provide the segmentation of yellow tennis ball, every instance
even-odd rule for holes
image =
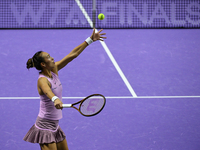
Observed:
[[[105,17],[103,13],[100,13],[98,16],[99,20],[103,20]]]

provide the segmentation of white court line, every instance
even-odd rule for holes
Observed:
[[[111,60],[116,69],[124,82],[129,90],[133,97],[137,97],[137,96],[130,84],[122,71],[117,63],[115,59],[108,48],[104,41],[100,41],[100,42],[105,50],[107,54]]]
[[[122,79],[130,92],[133,97],[137,97],[136,93],[134,91],[129,82],[122,71],[114,58],[112,54],[108,48],[105,42],[104,41],[100,41],[101,44],[105,50],[111,61],[115,67]],[[93,27],[93,23],[88,14],[87,13],[79,0],[75,0],[77,4],[80,8],[83,14],[87,20],[91,27],[92,29]],[[95,31],[98,32],[97,28]]]
[[[165,99],[169,98],[173,99],[188,98],[200,98],[200,96],[139,96],[135,97],[129,96],[106,96],[106,99]],[[11,100],[12,99],[14,100],[19,99],[23,100],[24,99],[40,99],[40,97],[0,97],[0,99],[5,99],[3,100],[7,99]],[[62,97],[62,99],[80,99],[80,100],[86,97]]]
[[[77,4],[81,10],[83,14],[90,25],[92,29],[93,27],[93,23],[86,11],[79,0],[75,0]]]

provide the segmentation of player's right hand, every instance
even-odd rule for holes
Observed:
[[[60,99],[56,99],[54,102],[54,106],[58,109],[63,109],[62,104],[63,104],[61,100],[60,102]]]

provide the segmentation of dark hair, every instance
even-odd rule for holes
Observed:
[[[41,53],[44,51],[37,51],[39,52],[35,53],[33,57],[29,59],[28,60],[26,64],[27,65],[27,69],[35,67],[37,70],[42,70],[42,68],[40,64],[42,63],[40,62],[44,62],[44,60],[42,56],[41,57]]]

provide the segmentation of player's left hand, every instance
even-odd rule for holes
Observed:
[[[102,35],[105,35],[106,33],[101,33],[103,29],[99,30],[97,33],[95,33],[95,28],[93,29],[93,32],[90,38],[94,41],[100,40],[103,41],[103,39],[106,39],[107,37],[104,37]],[[100,33],[101,33],[101,34]]]

